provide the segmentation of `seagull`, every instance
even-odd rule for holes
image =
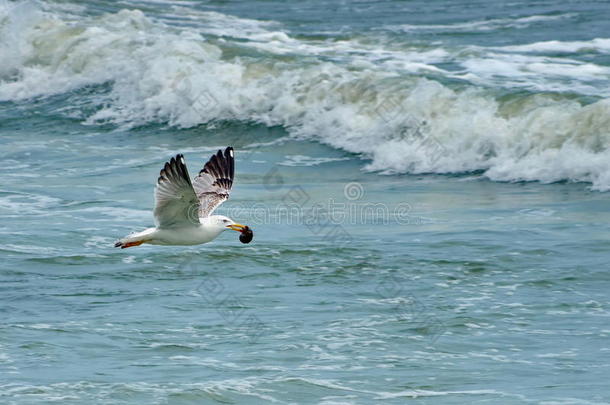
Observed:
[[[220,215],[211,215],[216,208],[229,198],[234,178],[234,151],[232,147],[227,147],[224,152],[220,150],[212,156],[192,182],[182,154],[177,155],[164,165],[156,184],[154,214],[156,227],[128,235],[116,242],[115,247],[126,248],[147,244],[160,245],[196,245],[210,242],[219,236],[225,229],[241,232],[240,239],[243,243],[249,243],[252,239],[252,232],[248,226],[236,223],[228,217]]]

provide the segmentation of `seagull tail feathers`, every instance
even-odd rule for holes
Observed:
[[[131,234],[117,241],[114,246],[115,247],[123,249],[140,245],[151,241],[151,234],[156,229],[152,228],[141,232]]]

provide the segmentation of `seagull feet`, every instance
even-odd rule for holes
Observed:
[[[141,245],[145,241],[137,241],[133,242],[123,243],[119,241],[120,242],[115,243],[114,247],[119,247],[122,249]]]

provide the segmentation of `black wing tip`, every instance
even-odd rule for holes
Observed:
[[[208,173],[219,178],[229,178],[232,182],[234,175],[234,148],[230,146],[225,148],[224,152],[220,149],[214,154],[210,158],[199,173],[199,174]]]
[[[190,178],[188,174],[188,170],[186,166],[183,154],[177,154],[176,156],[172,157],[169,161],[165,163],[163,169],[161,169],[160,174],[157,180],[157,184],[159,184],[163,181],[168,180],[172,180],[169,178],[181,177],[190,183]]]
[[[180,170],[185,167],[185,162],[183,154],[177,154],[176,156],[171,158],[170,163],[170,165],[175,166],[178,170],[182,171]]]

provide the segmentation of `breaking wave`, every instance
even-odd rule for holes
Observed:
[[[610,190],[610,105],[607,82],[610,72],[608,66],[530,53],[549,51],[574,52],[580,49],[608,52],[608,39],[567,43],[551,42],[492,49],[451,49],[436,45],[402,43],[398,45],[356,38],[336,40],[308,40],[292,37],[276,23],[251,20],[174,6],[172,20],[182,19],[182,25],[147,16],[135,9],[93,17],[74,17],[69,11],[54,9],[42,2],[0,2],[0,101],[20,101],[75,91],[100,84],[93,100],[94,107],[82,118],[90,126],[105,123],[127,126],[158,122],[182,128],[221,121],[238,121],[284,127],[292,136],[315,140],[359,155],[367,161],[365,169],[385,173],[457,173],[479,171],[492,180],[557,182],[563,180],[589,182],[595,190]],[[460,66],[452,71],[445,67],[449,60]]]

